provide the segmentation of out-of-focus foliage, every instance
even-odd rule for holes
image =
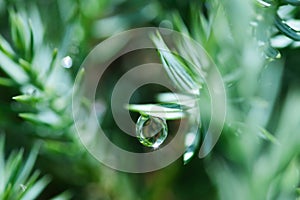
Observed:
[[[17,200],[29,200],[36,199],[45,188],[49,182],[50,178],[46,176],[40,178],[40,172],[36,171],[32,172],[38,152],[37,146],[34,147],[24,164],[23,159],[24,154],[23,150],[12,152],[5,161],[4,148],[4,140],[1,135],[0,142],[0,173],[1,179],[0,198],[4,200],[14,199]],[[71,198],[67,192],[60,195],[51,199],[60,199],[62,200]]]
[[[13,153],[6,159],[4,153],[0,152],[0,196],[4,199],[32,199],[40,194],[39,199],[47,199],[68,189],[75,199],[246,199],[296,199],[299,195],[300,180],[299,171],[300,124],[299,67],[299,1],[262,1],[221,0],[205,1],[149,1],[97,0],[77,1],[73,0],[55,1],[8,1],[0,0],[0,107],[0,133],[6,137],[8,150],[22,147],[27,151],[33,148],[26,162],[22,163],[23,152]],[[188,155],[197,155],[199,144],[205,133],[209,119],[207,108],[210,103],[208,91],[202,78],[208,69],[196,70],[176,55],[160,53],[161,59],[167,70],[173,70],[183,78],[170,77],[181,90],[200,89],[199,101],[202,124],[201,130],[195,129],[194,143],[187,147],[186,153],[183,157],[185,166],[180,159],[166,168],[156,172],[138,175],[118,172],[97,163],[86,151],[77,138],[72,119],[71,100],[72,87],[76,73],[82,61],[95,44],[116,33],[129,29],[144,26],[158,26],[172,28],[189,36],[201,44],[218,67],[226,86],[227,102],[227,118],[221,138],[213,152],[204,161]],[[185,44],[178,43],[177,48],[192,59],[197,58],[197,52]],[[159,49],[165,43],[161,37],[155,36],[153,40]],[[118,131],[112,128],[110,120],[106,119],[104,124],[111,129],[112,134]],[[30,174],[34,166],[41,170],[42,177],[37,173]],[[49,174],[53,180],[46,186],[49,180],[45,174]],[[0,140],[0,150],[4,145],[4,140]],[[37,143],[41,144],[39,149],[35,147]],[[37,165],[33,164],[37,156]],[[64,195],[56,198],[64,199]]]

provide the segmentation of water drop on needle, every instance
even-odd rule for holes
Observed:
[[[136,126],[136,131],[137,137],[141,143],[145,146],[150,147],[157,148],[163,143],[167,136],[168,132],[167,123],[166,125],[166,120],[158,117],[141,115],[137,121]]]

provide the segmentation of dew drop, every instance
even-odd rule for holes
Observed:
[[[72,58],[69,56],[65,56],[67,57],[64,57],[61,61],[62,66],[65,68],[71,68],[73,63]]]
[[[27,187],[25,185],[21,184],[20,185],[21,191],[24,192],[26,191]]]
[[[166,139],[168,132],[167,124],[165,119],[157,117],[146,115],[148,116],[142,115],[141,115],[137,121],[136,126],[136,133],[137,137],[141,144],[148,147],[158,148],[164,141]]]
[[[167,20],[164,20],[160,22],[159,27],[162,28],[171,29],[172,30],[173,29],[173,25],[171,21]]]

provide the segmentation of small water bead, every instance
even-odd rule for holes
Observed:
[[[63,58],[61,62],[62,66],[65,68],[71,68],[73,64],[73,61],[71,57],[69,56],[67,56]]]
[[[25,192],[27,188],[25,185],[21,184],[20,183],[20,188],[22,192]]]
[[[141,144],[148,147],[158,148],[164,141],[166,139],[168,132],[167,123],[166,125],[166,120],[161,118],[147,115],[141,115],[137,121],[136,126],[136,133],[137,137]]]

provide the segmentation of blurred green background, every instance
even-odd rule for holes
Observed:
[[[300,26],[298,1],[294,0],[278,1],[198,0],[181,1],[101,0],[61,0],[0,0],[0,127],[2,154],[0,154],[0,199],[78,199],[97,200],[166,199],[170,200],[193,199],[256,199],[300,199],[300,130],[300,97],[299,88],[300,78],[299,35]],[[185,166],[182,157],[165,168],[154,172],[138,174],[120,172],[109,168],[95,160],[85,149],[77,137],[72,118],[72,87],[82,62],[95,45],[115,34],[130,29],[149,26],[170,28],[190,36],[202,45],[219,68],[225,84],[227,97],[227,117],[221,137],[213,151],[204,159],[197,158],[198,146],[194,149],[195,155]],[[104,99],[109,99],[115,81],[127,67],[150,60],[161,61],[157,52],[146,50],[141,52],[135,52],[114,62],[104,81],[107,85],[104,94],[98,94]],[[131,150],[145,150],[135,137],[114,137],[119,131],[109,113],[104,110],[102,125],[112,133],[111,140]],[[153,94],[168,91],[160,86],[150,85],[141,88],[135,93],[132,102],[137,103],[154,103]],[[277,14],[296,30],[292,30],[275,20]],[[208,96],[204,85],[201,104],[205,108]],[[203,117],[203,126],[200,131],[204,138],[207,118]],[[179,47],[190,55],[198,53]]]

